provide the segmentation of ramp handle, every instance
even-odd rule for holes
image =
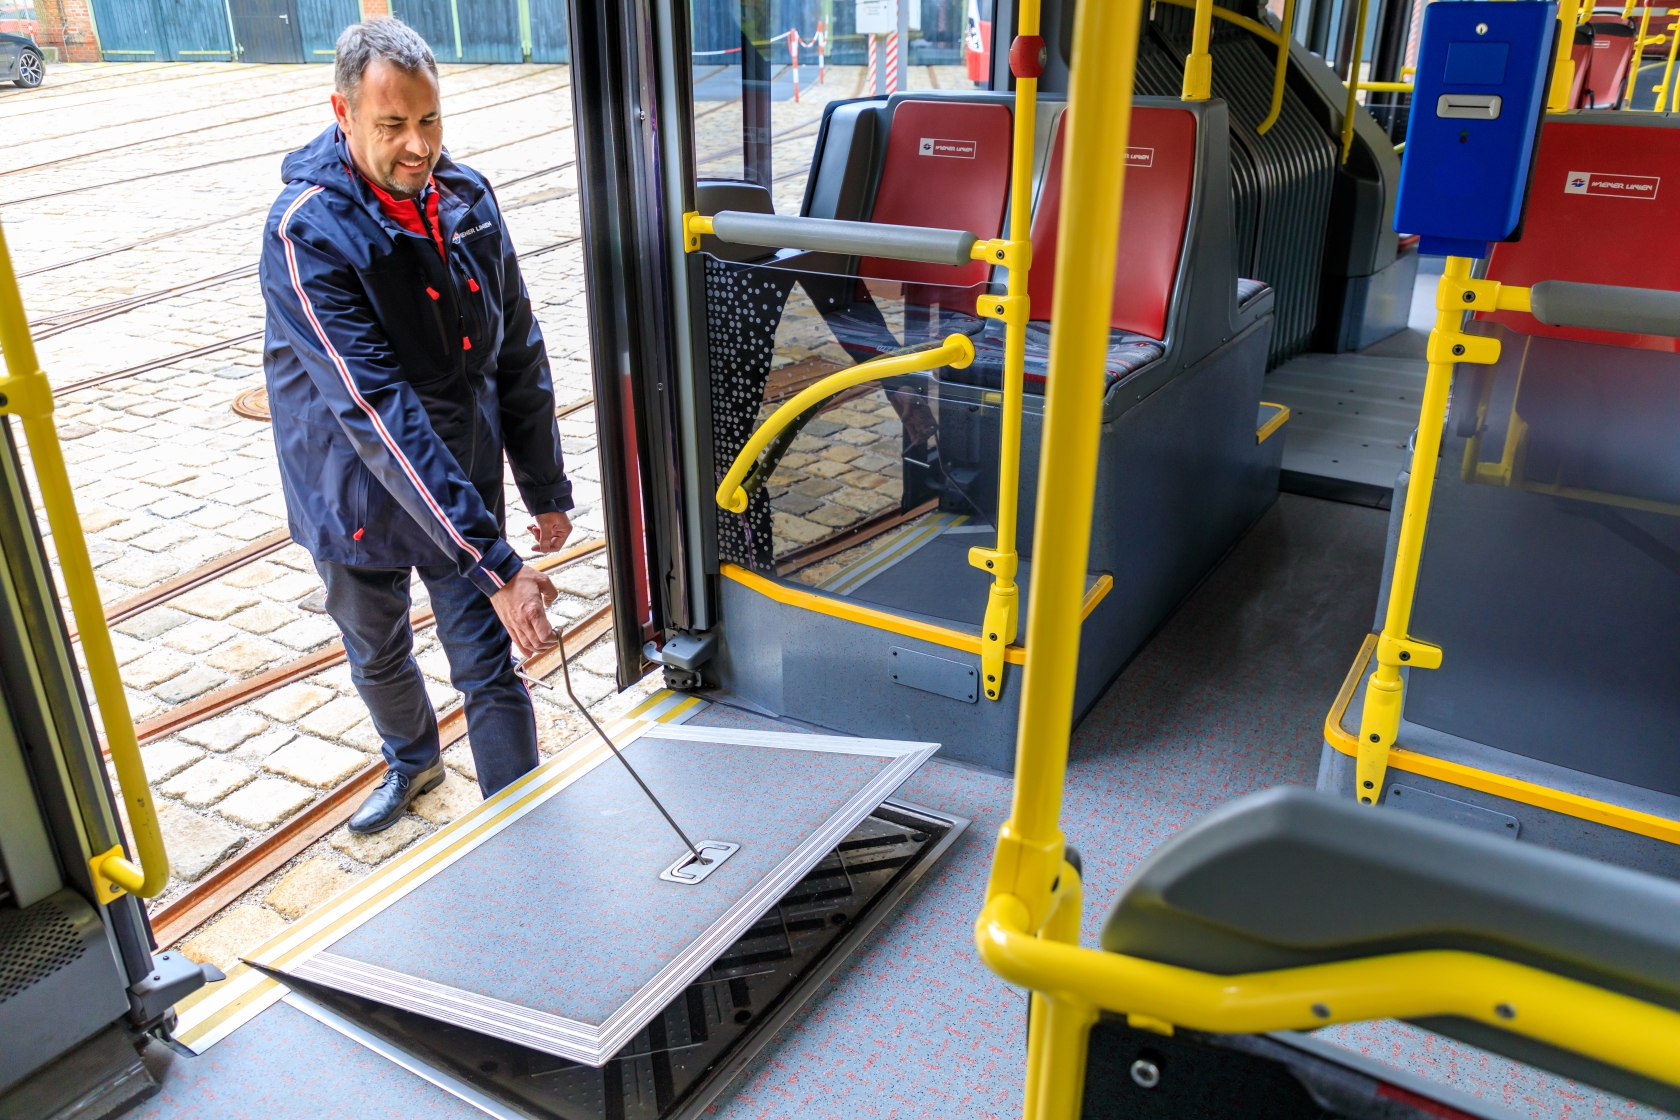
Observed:
[[[1680,292],[1665,290],[1559,281],[1542,281],[1533,285],[1530,297],[1532,314],[1541,322],[1551,326],[1583,328],[1680,338]]]
[[[981,239],[964,230],[921,227],[735,211],[726,210],[709,217],[710,229],[701,230],[732,244],[833,253],[849,256],[867,256],[957,266],[972,262],[974,247]]]

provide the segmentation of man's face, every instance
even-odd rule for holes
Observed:
[[[332,106],[359,173],[398,199],[414,197],[424,188],[440,155],[442,130],[439,92],[436,79],[425,69],[410,73],[381,58],[374,59],[364,71],[353,107],[337,91],[332,94]]]

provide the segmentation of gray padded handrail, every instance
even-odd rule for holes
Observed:
[[[859,256],[869,256],[936,264],[957,265],[970,264],[972,247],[980,238],[966,231],[732,211],[721,211],[712,217],[714,235],[725,242],[772,248],[784,248]]]
[[[1535,318],[1548,325],[1675,337],[1680,337],[1680,292],[1640,288],[1558,281],[1540,281],[1531,288],[1531,309]]]

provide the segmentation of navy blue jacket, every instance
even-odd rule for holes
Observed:
[[[430,239],[406,230],[387,217],[366,181],[354,171],[342,135],[335,125],[283,161],[283,188],[266,221],[260,269],[266,308],[264,368],[292,539],[319,560],[367,566],[453,565],[489,595],[514,576],[522,563],[503,537],[503,449],[524,502],[532,514],[571,509],[570,485],[563,471],[549,362],[511,242],[490,187],[480,175],[442,156],[433,174],[447,263]]]

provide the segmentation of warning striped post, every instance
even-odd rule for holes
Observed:
[[[867,96],[874,96],[878,91],[877,79],[878,71],[877,36],[872,32],[868,37]]]
[[[796,103],[800,102],[799,59],[800,37],[796,29],[790,29],[787,36],[787,40],[792,74],[792,100]]]
[[[898,37],[897,32],[887,34],[885,91],[889,96],[897,92],[898,84]]]

